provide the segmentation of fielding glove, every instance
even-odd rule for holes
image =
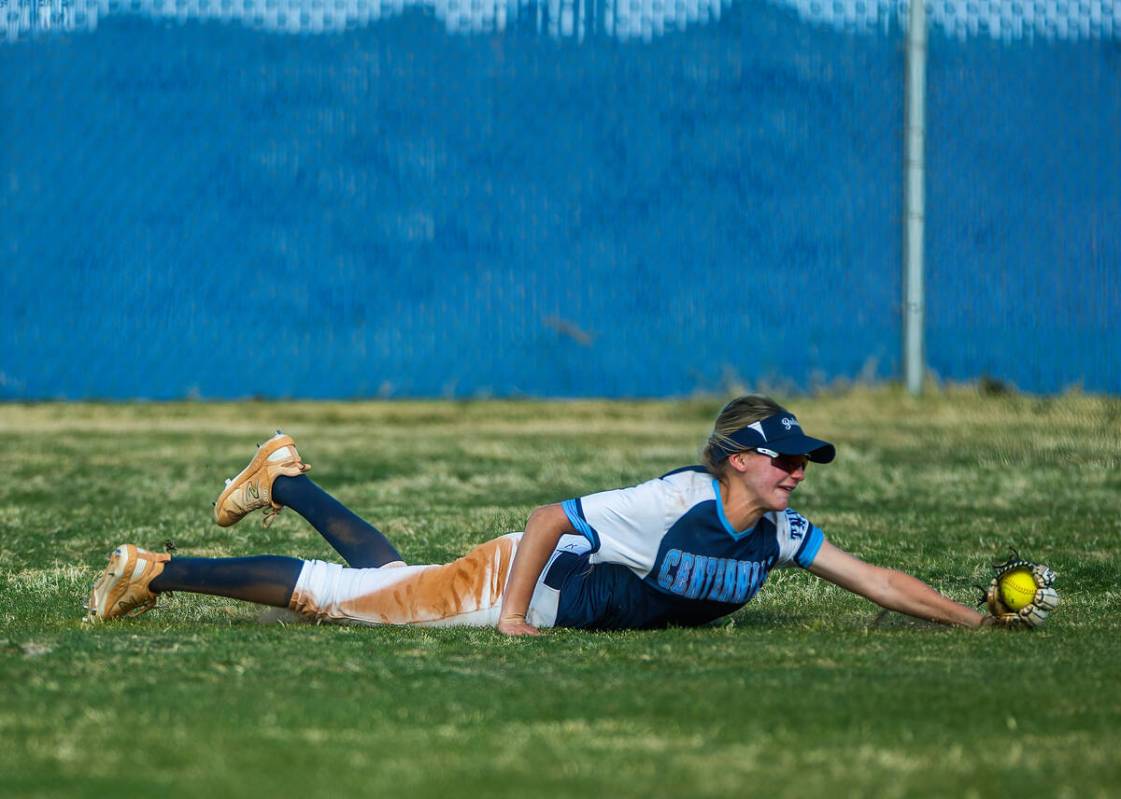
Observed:
[[[1040,626],[1060,603],[1059,595],[1052,586],[1056,576],[1050,568],[1021,558],[1013,548],[1007,561],[993,564],[994,575],[979,604],[986,604],[997,625],[1013,628],[1034,628]],[[1007,599],[1011,592],[1005,581],[1027,582],[1028,575],[1035,588],[1034,594],[1027,603],[1017,609],[1009,607]],[[1012,576],[1018,572],[1025,572],[1027,575]]]

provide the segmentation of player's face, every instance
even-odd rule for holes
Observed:
[[[774,457],[758,452],[742,453],[742,461],[747,468],[744,472],[745,486],[761,506],[771,511],[785,510],[789,505],[791,495],[805,478],[808,459],[805,455],[779,455]]]

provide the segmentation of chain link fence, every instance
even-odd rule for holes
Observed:
[[[0,334],[0,398],[68,397],[661,396],[763,383],[804,389],[842,379],[896,379],[899,371],[904,3],[855,1],[778,3],[702,1],[396,3],[254,0],[37,3],[8,0],[0,33],[0,290],[7,322]],[[931,5],[927,156],[928,363],[944,379],[996,378],[1031,391],[1121,391],[1121,28],[1121,3],[942,2]]]

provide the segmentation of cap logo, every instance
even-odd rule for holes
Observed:
[[[767,441],[767,438],[761,423],[757,421],[752,423],[748,425],[748,428],[757,431],[764,441]]]
[[[781,422],[786,430],[789,431],[795,426],[801,427],[796,420],[792,417],[783,417]]]

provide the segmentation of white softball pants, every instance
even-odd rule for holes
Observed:
[[[318,621],[370,625],[497,626],[503,595],[517,548],[523,533],[511,533],[477,546],[464,556],[446,565],[426,565],[357,569],[315,560],[305,562],[290,601],[290,610]],[[588,542],[580,536],[564,536],[539,579],[527,613],[527,622],[538,627],[552,627],[556,619],[559,592],[544,584],[545,576],[562,547],[584,549]]]

